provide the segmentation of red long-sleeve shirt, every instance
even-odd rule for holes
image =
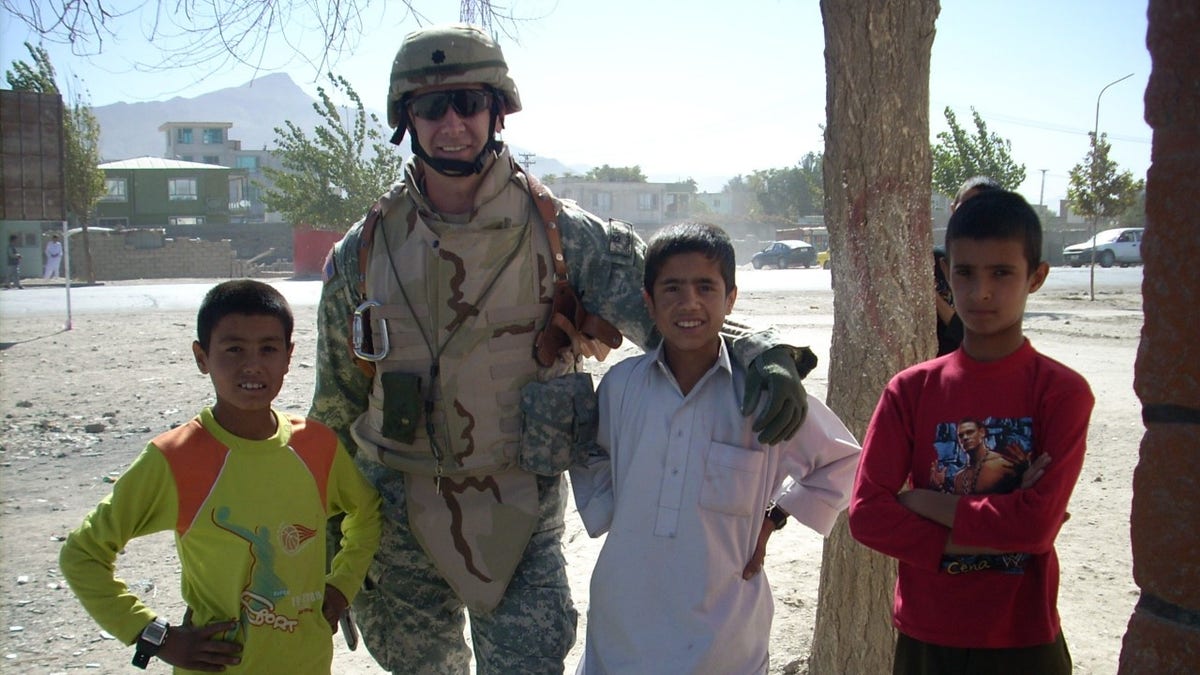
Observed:
[[[1083,463],[1088,425],[1095,398],[1083,377],[1066,366],[1040,354],[1027,341],[1015,353],[995,362],[974,361],[961,350],[909,368],[894,377],[885,389],[867,431],[849,509],[849,526],[856,540],[900,561],[892,616],[896,629],[924,642],[954,647],[991,648],[1023,647],[1051,642],[1061,629],[1056,606],[1059,570],[1053,545]],[[961,493],[954,516],[953,543],[1031,555],[1015,569],[950,573],[971,564],[971,560],[947,567],[943,554],[950,529],[914,513],[899,502],[896,495],[911,482],[912,487]],[[1052,457],[1043,477],[1029,490],[1018,489],[1024,465],[1044,452]],[[971,420],[986,434],[986,450],[970,452],[958,442],[956,431],[969,436]]]

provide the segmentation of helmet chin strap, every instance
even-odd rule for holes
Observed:
[[[436,172],[449,177],[460,177],[481,174],[486,165],[486,159],[489,153],[496,152],[502,147],[502,143],[495,138],[495,131],[498,114],[497,108],[493,104],[493,109],[489,111],[490,118],[489,123],[488,140],[473,161],[468,161],[431,157],[420,144],[415,133],[411,134],[411,146],[412,152]],[[405,126],[401,125],[393,137],[393,142],[398,144]],[[402,123],[408,123],[405,118]]]

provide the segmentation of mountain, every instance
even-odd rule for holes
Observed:
[[[289,119],[306,130],[316,127],[322,120],[312,107],[314,100],[286,74],[278,73],[257,78],[241,86],[223,89],[191,98],[175,97],[165,101],[111,104],[92,108],[101,127],[100,150],[103,162],[146,156],[162,156],[166,146],[165,134],[157,128],[165,122],[228,122],[233,124],[228,137],[241,141],[244,149],[273,148],[276,136],[273,129]]]
[[[234,124],[228,133],[230,139],[241,141],[243,149],[273,149],[276,138],[274,128],[289,120],[308,132],[322,123],[322,119],[313,108],[315,101],[285,73],[275,73],[254,79],[242,86],[227,88],[190,98],[176,97],[163,101],[112,104],[92,108],[101,128],[100,151],[102,161],[107,162],[146,156],[161,157],[166,149],[165,132],[159,131],[159,126],[167,122],[226,122]],[[586,173],[589,167],[567,166],[554,159],[538,155],[534,174]],[[512,151],[519,160],[523,149],[513,145]],[[409,154],[407,138],[402,146],[402,153]],[[386,114],[376,111],[372,111],[382,120],[386,120]]]

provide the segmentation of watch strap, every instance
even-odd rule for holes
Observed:
[[[146,668],[151,658],[158,653],[166,638],[169,625],[164,619],[156,617],[146,627],[140,635],[135,644],[135,652],[131,664],[142,669]]]
[[[787,524],[788,515],[783,509],[773,502],[764,516],[774,524],[775,530],[780,530]]]

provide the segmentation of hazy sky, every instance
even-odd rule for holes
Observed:
[[[823,150],[819,125],[825,120],[824,40],[817,0],[742,0],[735,2],[648,0],[510,0],[512,14],[533,20],[520,24],[516,38],[500,37],[525,109],[508,118],[507,141],[571,165],[639,165],[651,180],[672,181],[694,177],[703,189],[716,191],[733,175],[794,165],[806,152]],[[1019,189],[1031,202],[1038,203],[1044,183],[1044,202],[1050,205],[1065,197],[1069,170],[1084,159],[1095,118],[1097,96],[1105,85],[1133,72],[1102,95],[1099,124],[1113,145],[1111,158],[1141,178],[1149,167],[1151,131],[1143,119],[1143,97],[1151,67],[1146,45],[1146,2],[1129,0],[943,0],[933,48],[930,95],[931,137],[946,128],[942,111],[948,105],[970,129],[970,107],[980,111],[990,130],[1011,141],[1014,159],[1026,166],[1027,180]],[[225,64],[215,73],[194,69],[161,73],[136,73],[129,63],[156,59],[144,36],[151,13],[146,9],[122,19],[100,56],[82,60],[63,45],[46,44],[61,80],[76,74],[90,92],[92,105],[194,96],[225,87],[245,84],[255,75],[250,68]],[[377,1],[356,48],[335,63],[333,70],[349,79],[369,109],[383,112],[390,63],[403,35],[419,25],[393,1],[386,13]],[[0,62],[6,70],[14,59],[26,60],[27,31],[0,10]],[[314,94],[318,80],[312,64],[286,59],[283,49],[272,51],[263,64],[265,72],[288,71],[297,83]],[[457,20],[457,2],[448,0],[413,0],[429,22]],[[288,24],[287,39],[297,43],[305,34],[297,19]]]

